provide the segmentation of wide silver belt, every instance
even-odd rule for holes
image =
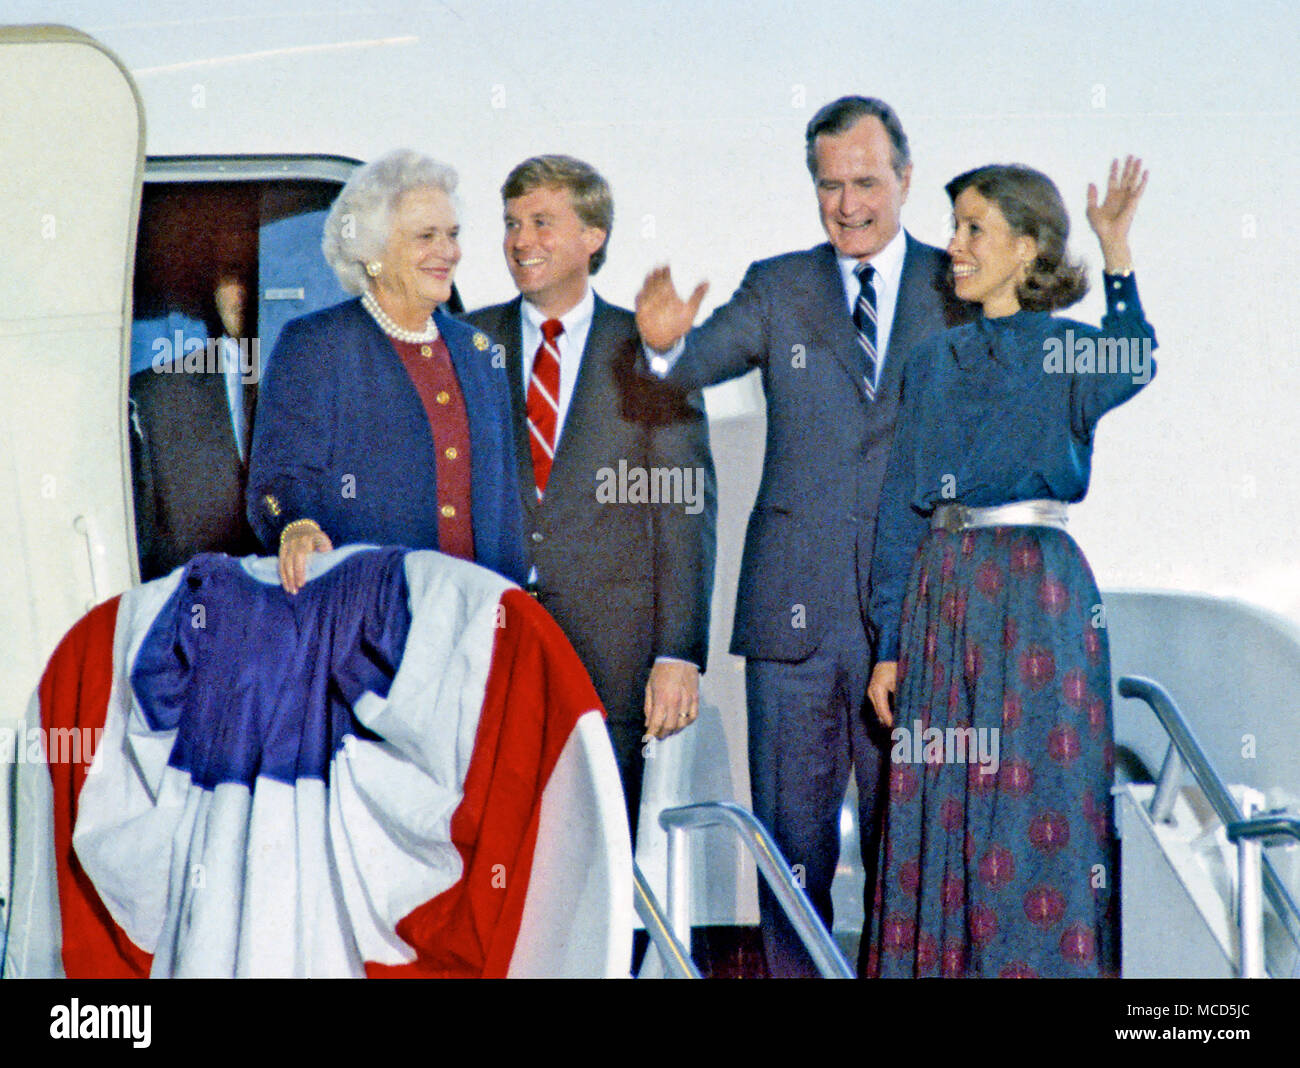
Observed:
[[[999,526],[1046,526],[1065,531],[1067,522],[1067,506],[1065,502],[1054,500],[1032,500],[991,507],[970,507],[959,504],[938,505],[932,513],[931,528],[957,533],[968,529]]]

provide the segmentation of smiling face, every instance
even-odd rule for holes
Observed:
[[[892,164],[892,145],[887,131],[879,119],[867,115],[842,134],[823,134],[817,137],[814,146],[816,173],[815,182],[822,224],[837,253],[865,262],[878,253],[897,235],[901,225],[901,210],[907,196],[911,174],[910,164],[905,167],[901,177],[894,172]]]
[[[947,247],[951,258],[955,293],[960,299],[982,304],[987,318],[1009,315],[1021,310],[1016,289],[1037,254],[1037,243],[1030,237],[1014,233],[997,204],[987,199],[973,187],[966,187],[954,201],[954,234]]]
[[[576,213],[568,190],[560,186],[541,186],[505,202],[505,232],[503,246],[508,268],[520,293],[548,318],[558,318],[574,307],[585,294],[591,256],[603,245],[607,235],[604,230],[586,225]]]
[[[402,194],[391,213],[391,231],[381,260],[382,269],[371,285],[382,307],[400,324],[418,330],[437,306],[450,298],[455,269],[461,257],[458,222],[454,206],[446,193],[435,187],[421,187]]]

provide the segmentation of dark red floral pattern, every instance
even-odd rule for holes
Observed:
[[[963,760],[894,764],[881,854],[880,903],[872,918],[868,958],[870,973],[885,976],[1083,977],[1116,974],[1118,965],[1115,837],[1110,802],[1111,722],[1109,660],[1104,626],[1098,626],[1100,598],[1087,563],[1069,536],[1046,528],[1001,528],[951,534],[933,531],[922,546],[904,608],[901,657],[922,668],[900,677],[896,724],[963,733]]]

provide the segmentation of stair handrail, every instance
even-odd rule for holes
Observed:
[[[1151,804],[1151,818],[1157,822],[1164,821],[1173,802],[1181,766],[1188,768],[1213,809],[1226,828],[1239,824],[1250,824],[1197,740],[1189,724],[1168,692],[1158,682],[1139,676],[1124,676],[1117,681],[1117,690],[1121,696],[1141,700],[1151,708],[1170,740]],[[1268,858],[1259,856],[1263,890],[1292,942],[1300,953],[1300,909]],[[1239,856],[1242,843],[1247,845],[1251,837],[1239,829]],[[1239,904],[1239,921],[1243,912]],[[1243,959],[1247,947],[1243,945]]]
[[[1228,839],[1238,847],[1238,919],[1241,950],[1238,973],[1242,979],[1266,978],[1262,914],[1260,892],[1264,846],[1282,844],[1288,839],[1300,843],[1300,819],[1281,810],[1252,815],[1248,804],[1244,819],[1227,824],[1225,830]]]
[[[752,813],[732,802],[703,802],[662,810],[658,821],[668,834],[668,912],[672,925],[687,945],[690,935],[690,891],[686,836],[688,831],[718,825],[733,830],[754,858],[761,876],[765,879],[821,975],[826,978],[854,978],[855,974],[813,907],[804,889],[799,885],[771,835]]]
[[[667,917],[638,865],[634,861],[633,866],[635,908],[652,943],[658,951],[669,978],[684,979],[698,979],[702,977],[692,959],[689,951],[678,938],[669,923]]]

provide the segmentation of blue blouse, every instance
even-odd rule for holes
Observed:
[[[1154,374],[1155,333],[1143,317],[1134,276],[1103,275],[1107,309],[1101,328],[1042,312],[1022,311],[1006,317],[980,319],[929,338],[910,354],[901,387],[897,430],[880,501],[872,566],[870,617],[878,636],[878,660],[897,660],[901,608],[914,555],[929,528],[929,515],[937,505],[957,503],[980,508],[1033,499],[1079,502],[1088,490],[1094,430],[1102,415],[1135,395]]]

